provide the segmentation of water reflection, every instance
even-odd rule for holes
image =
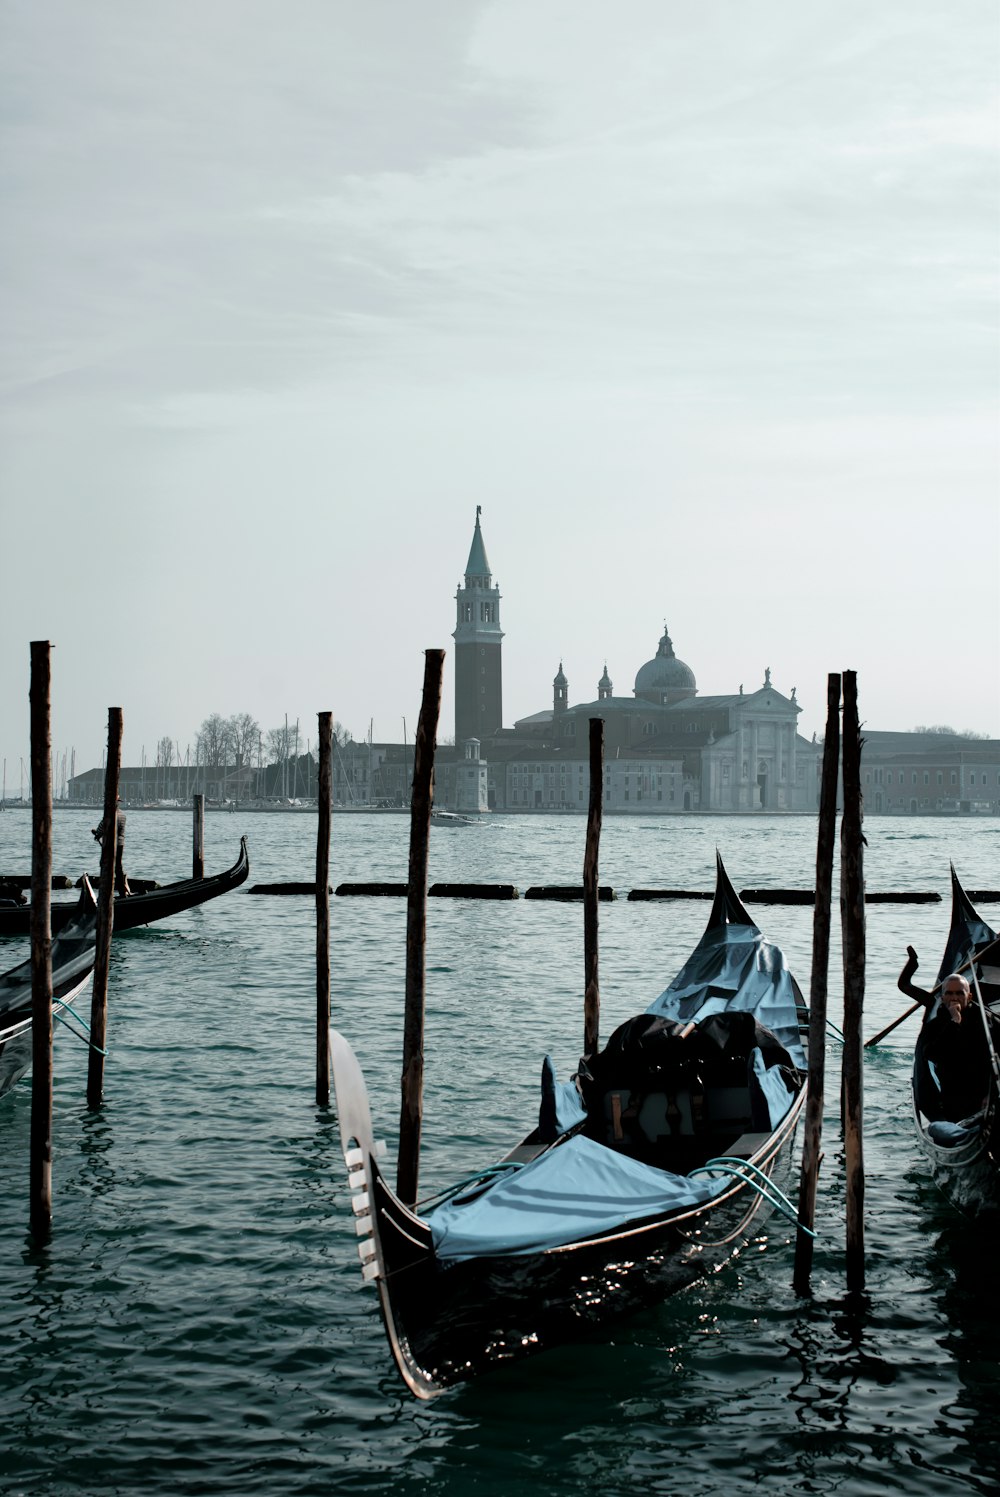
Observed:
[[[114,1140],[114,1131],[109,1110],[103,1108],[96,1110],[89,1110],[82,1116],[79,1151],[83,1165],[83,1183],[97,1197],[111,1195],[116,1185],[117,1179],[112,1151]]]

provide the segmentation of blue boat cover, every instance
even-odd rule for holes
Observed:
[[[774,1033],[798,1068],[804,1070],[807,1063],[799,1032],[796,990],[780,949],[767,941],[742,905],[719,860],[715,900],[705,933],[684,967],[646,1012],[684,1023],[731,1011],[751,1011],[759,1022]]]
[[[546,1054],[543,1062],[542,1075],[542,1099],[539,1124],[544,1140],[551,1142],[585,1119],[587,1113],[575,1081],[559,1082],[556,1077],[555,1066],[551,1056]]]
[[[981,1135],[981,1120],[972,1119],[962,1122],[955,1122],[944,1120],[931,1121],[927,1127],[927,1133],[934,1143],[944,1147],[957,1147],[974,1140]]]
[[[427,1214],[436,1254],[444,1262],[493,1254],[523,1255],[577,1241],[644,1219],[660,1217],[701,1203],[722,1192],[730,1182],[726,1179],[694,1179],[657,1169],[610,1150],[580,1134],[500,1179],[482,1194],[463,1205],[461,1196],[447,1201]]]

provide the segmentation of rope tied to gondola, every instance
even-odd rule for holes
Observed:
[[[99,1054],[106,1057],[108,1052],[95,1044],[89,1038],[91,1027],[83,1017],[78,1014],[68,1002],[63,1000],[59,1003],[61,1008],[67,1010],[87,1031],[87,1035],[79,1034],[59,1010],[53,1009],[53,1018],[64,1024],[71,1034]]]
[[[793,1204],[774,1182],[758,1166],[738,1156],[717,1156],[688,1172],[689,1176],[717,1172],[729,1175],[753,1188],[776,1209],[810,1237],[815,1238],[819,1235],[801,1222]]]
[[[525,1161],[500,1161],[461,1179],[445,1190],[417,1203],[417,1210],[424,1210],[439,1206],[477,1185],[485,1189],[504,1173],[522,1169]]]

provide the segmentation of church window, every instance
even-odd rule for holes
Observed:
[[[956,772],[952,771],[950,774],[950,781],[951,785],[955,785],[957,783],[957,779]],[[1000,776],[998,776],[998,783],[1000,783]]]
[[[938,785],[942,785],[943,781],[943,773],[940,771],[938,771],[936,777],[936,781]]]
[[[925,771],[923,775],[923,781],[924,785],[929,785],[929,772]]]
[[[916,786],[918,778],[916,771],[912,771],[912,784]]]

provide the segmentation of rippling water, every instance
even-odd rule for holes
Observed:
[[[812,1300],[792,1295],[789,1229],[771,1221],[768,1241],[712,1280],[600,1339],[495,1373],[428,1406],[413,1401],[393,1372],[372,1292],[361,1285],[335,1117],[314,1105],[315,910],[311,899],[254,897],[244,890],[113,943],[105,1106],[86,1111],[84,1047],[63,1031],[55,1049],[54,1239],[44,1253],[31,1250],[26,1227],[30,1082],[0,1103],[0,1288],[4,1307],[0,1374],[0,1479],[4,1493],[351,1493],[484,1494],[657,1493],[996,1493],[1000,1481],[998,1244],[958,1221],[923,1177],[908,1118],[909,1023],[865,1057],[867,1296],[855,1304],[844,1294],[842,1155],[835,1108],[828,1108]],[[427,1065],[421,1193],[500,1153],[536,1114],[539,1062],[547,1049],[568,1076],[582,1047],[582,915],[579,905],[440,901],[429,904]],[[867,1034],[905,1007],[894,982],[910,941],[933,977],[948,925],[948,857],[969,887],[997,887],[1000,828],[995,821],[868,819],[867,887],[939,889],[942,905],[869,907]],[[601,881],[616,886],[711,887],[717,845],[737,886],[812,884],[816,833],[811,820],[676,819],[609,819],[602,835]],[[406,902],[342,898],[332,902],[334,1016],[365,1065],[378,1129],[392,1146],[398,1119]],[[692,949],[708,913],[703,903],[630,904],[601,905],[602,1033],[648,1004]],[[583,866],[583,818],[510,818],[468,829],[433,829],[431,881],[577,882]],[[249,833],[253,882],[310,879],[315,865],[315,820],[306,814],[209,816],[206,861],[211,872],[235,860],[240,831]],[[333,821],[332,880],[406,879],[408,818],[342,815]],[[126,869],[167,882],[190,873],[190,816],[129,813]],[[812,912],[757,905],[755,915],[808,986]],[[56,814],[55,871],[97,868],[86,813]],[[0,872],[29,869],[30,816],[0,814]],[[0,967],[23,959],[26,941],[0,941]],[[837,1017],[839,951],[833,953],[830,1015]]]

